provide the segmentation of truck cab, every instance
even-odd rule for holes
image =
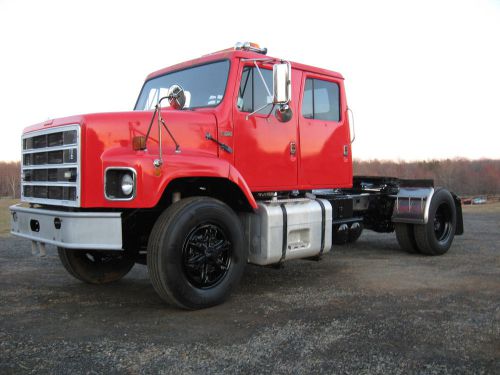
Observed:
[[[323,188],[344,188],[352,186],[352,159],[350,149],[349,123],[342,76],[338,73],[290,62],[291,93],[288,105],[292,115],[290,120],[283,122],[274,113],[278,106],[273,103],[273,67],[282,60],[263,55],[258,49],[232,49],[211,54],[149,75],[138,99],[134,110],[152,110],[159,99],[167,94],[170,86],[176,84],[183,88],[186,101],[183,110],[212,114],[216,121],[216,129],[192,129],[200,132],[201,137],[179,135],[184,129],[177,129],[175,124],[169,125],[182,150],[202,151],[204,144],[187,144],[194,139],[205,140],[204,136],[207,132],[233,151],[229,152],[223,148],[216,148],[218,158],[228,162],[241,175],[252,192],[299,190]],[[173,153],[175,145],[167,138],[166,149]],[[195,125],[191,120],[178,124],[180,128]]]
[[[267,56],[266,50],[252,43],[240,43],[233,47],[154,72],[147,76],[133,111],[81,115],[47,121],[24,129],[22,137],[21,205],[12,206],[12,234],[31,240],[33,249],[45,252],[45,243],[57,246],[61,261],[71,275],[85,282],[99,284],[120,280],[136,263],[147,264],[153,287],[165,301],[187,309],[208,307],[223,302],[241,278],[245,264],[280,265],[287,259],[319,259],[336,244],[356,241],[364,228],[382,232],[395,231],[403,248],[435,255],[448,251],[455,233],[462,233],[459,198],[443,189],[434,189],[432,181],[403,181],[392,178],[352,177],[352,141],[343,77],[339,73]]]

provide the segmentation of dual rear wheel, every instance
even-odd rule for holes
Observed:
[[[432,197],[429,209],[428,222],[425,224],[417,224],[395,223],[395,230],[397,239],[401,247],[405,250],[415,253],[419,252],[428,255],[441,255],[447,252],[451,245],[455,234],[457,222],[457,214],[454,200],[450,192],[445,189],[437,189]]]

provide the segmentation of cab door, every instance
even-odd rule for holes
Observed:
[[[310,73],[304,73],[302,80],[302,91],[300,108],[298,115],[300,126],[300,137],[301,165],[299,173],[299,183],[302,188],[339,188],[352,187],[352,163],[349,125],[347,117],[347,107],[344,100],[342,79]]]
[[[272,65],[259,65],[260,71],[256,68],[253,62],[241,63],[239,70],[240,81],[235,92],[233,115],[234,127],[234,148],[235,166],[253,191],[293,190],[297,188],[298,130],[298,121],[296,115],[291,121],[284,123],[278,121],[275,117],[272,102]],[[256,114],[251,113],[261,108]]]

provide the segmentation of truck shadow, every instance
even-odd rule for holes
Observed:
[[[295,260],[284,262],[282,267],[247,265],[240,284],[237,288],[238,294],[242,297],[249,298],[257,294],[272,292],[276,291],[277,286],[299,286],[303,288],[315,287],[320,283],[319,278],[329,277],[333,283],[337,276],[345,274],[350,268],[345,261],[352,258],[371,259],[386,259],[406,257],[423,257],[419,254],[411,254],[401,249],[395,239],[388,235],[383,238],[370,235],[359,239],[356,243],[339,246],[334,244],[330,252],[324,254],[320,261],[306,260]],[[178,311],[175,307],[169,306],[158,297],[150,282],[146,266],[137,264],[128,276],[119,282],[105,286],[97,286],[96,288],[104,299],[107,294],[113,294],[114,299],[122,299],[144,307],[155,309]],[[93,286],[81,285],[85,289]]]
[[[156,293],[150,281],[146,266],[137,264],[126,277],[115,283],[104,285],[91,285],[82,283],[74,279],[64,271],[55,251],[49,250],[49,256],[45,259],[32,257],[27,246],[19,261],[25,264],[26,271],[40,268],[43,276],[37,279],[39,289],[28,288],[33,282],[33,272],[23,272],[17,276],[29,291],[26,297],[27,305],[37,309],[46,309],[76,316],[90,309],[93,314],[108,315],[119,309],[121,316],[129,316],[124,320],[139,319],[141,314],[177,314],[183,311],[162,301]],[[329,253],[324,254],[320,261],[296,260],[285,262],[282,268],[262,267],[249,264],[246,268],[240,284],[235,290],[234,297],[222,306],[237,308],[242,302],[246,305],[251,301],[262,303],[267,296],[282,293],[286,294],[303,293],[317,288],[328,282],[333,286],[349,278],[352,268],[349,263],[353,258],[368,259],[389,259],[420,255],[409,254],[400,249],[395,239],[387,235],[371,235],[363,236],[354,244],[333,247]]]

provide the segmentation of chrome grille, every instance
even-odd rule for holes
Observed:
[[[80,206],[80,125],[69,125],[25,134],[22,138],[22,159],[21,192],[23,201],[34,203],[71,206]]]

